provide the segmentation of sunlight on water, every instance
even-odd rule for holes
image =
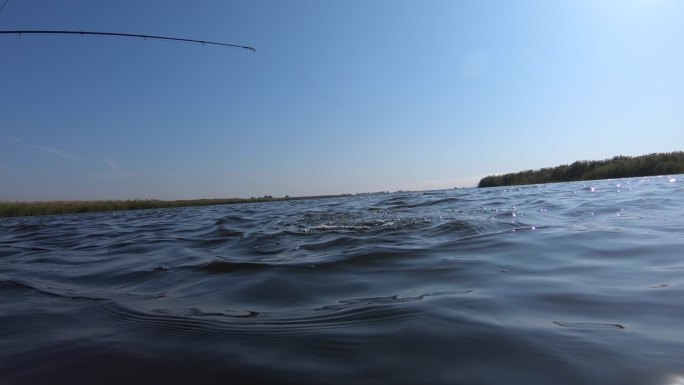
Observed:
[[[684,376],[672,376],[671,379],[666,382],[666,385],[684,385]]]

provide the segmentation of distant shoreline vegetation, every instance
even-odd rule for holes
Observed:
[[[277,198],[267,195],[262,197],[214,199],[180,200],[111,200],[89,201],[51,201],[29,202],[0,202],[0,218],[28,216],[52,215],[132,210],[200,206],[233,204],[293,200],[315,199],[333,197],[349,196],[350,194],[295,197],[288,196]]]
[[[634,157],[626,156],[616,156],[611,159],[596,161],[577,161],[569,165],[538,169],[485,177],[480,180],[478,187],[489,187],[534,184],[620,178],[684,173],[684,152],[656,153]]]

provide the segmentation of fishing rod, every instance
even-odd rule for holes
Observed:
[[[256,52],[255,47],[227,43],[183,38],[164,36],[138,34],[122,33],[108,32],[86,31],[51,30],[15,30],[9,31],[1,30],[0,35],[15,34],[19,35],[26,34],[46,34],[77,35],[86,36],[84,35],[103,36],[126,37],[149,39],[152,39],[196,43],[206,45],[213,45],[244,49]]]

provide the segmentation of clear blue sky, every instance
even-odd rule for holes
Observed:
[[[175,36],[255,46],[258,52],[182,43],[107,37],[0,35],[0,200],[18,200],[243,197],[348,193],[383,190],[444,188],[474,186],[481,176],[621,155],[684,150],[684,2],[675,0],[423,1],[168,1],[10,0],[0,15],[0,30],[41,29],[88,30]]]

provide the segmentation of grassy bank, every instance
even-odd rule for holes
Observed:
[[[0,218],[7,217],[49,215],[79,213],[98,212],[165,208],[199,206],[233,204],[289,200],[312,199],[335,196],[319,196],[274,198],[270,196],[246,199],[238,198],[216,199],[181,200],[168,201],[164,200],[114,200],[92,201],[52,201],[30,202],[0,202]]]
[[[571,164],[536,170],[530,170],[500,175],[488,176],[480,180],[478,187],[489,187],[575,181],[618,178],[648,176],[684,173],[684,152],[672,152],[670,153],[657,153],[635,157],[623,156],[616,156],[611,159],[596,161],[578,161]]]

